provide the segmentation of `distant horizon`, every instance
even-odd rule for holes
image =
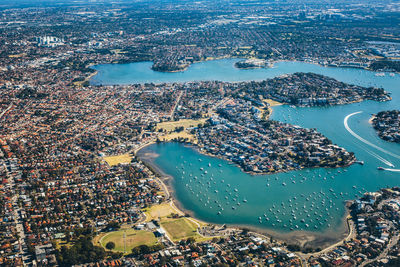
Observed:
[[[68,5],[83,4],[103,4],[101,3],[118,4],[122,3],[125,4],[132,4],[142,2],[170,2],[174,3],[179,2],[185,2],[196,3],[190,0],[76,0],[72,1],[64,0],[13,0],[6,3],[0,3],[0,7],[5,6],[13,6],[33,4],[64,4]],[[345,0],[269,0],[265,1],[261,0],[248,1],[244,0],[201,0],[195,2],[233,2],[231,3],[240,2],[244,2],[249,4],[254,3],[262,2],[263,3],[299,3],[297,4],[306,3],[319,3],[323,2],[338,3],[344,3],[349,4],[371,2],[371,3],[388,2],[394,2],[391,0],[361,0],[349,2]]]

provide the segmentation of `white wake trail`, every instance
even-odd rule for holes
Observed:
[[[360,112],[355,112],[350,114],[345,117],[344,121],[344,125],[347,131],[351,134],[356,138],[366,144],[380,151],[398,159],[400,159],[400,156],[384,149],[374,144],[363,138],[357,134],[353,131],[351,129],[348,125],[348,120],[351,116],[362,113],[362,111],[358,111]],[[370,154],[372,155],[387,165],[391,167],[394,167],[394,165],[380,156],[372,152]]]
[[[382,162],[390,167],[394,167],[394,165],[390,162],[377,154],[365,148],[364,150],[368,153]]]

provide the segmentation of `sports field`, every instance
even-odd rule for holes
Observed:
[[[132,159],[131,155],[129,154],[121,154],[123,155],[109,156],[103,157],[103,159],[107,162],[109,166],[112,166],[117,165],[123,163],[130,163]]]
[[[111,232],[106,234],[100,239],[100,243],[104,248],[108,242],[115,242],[115,247],[114,251],[124,252],[124,231],[126,235],[125,242],[126,240],[126,252],[129,253],[131,252],[132,248],[142,245],[146,245],[151,246],[157,244],[157,239],[152,232],[130,229],[126,229],[128,230],[123,230]]]
[[[154,205],[149,208],[145,209],[144,211],[146,215],[146,221],[150,221],[154,219],[161,219],[165,217],[169,216],[174,213],[176,214],[180,213],[178,211],[173,208],[170,204],[171,203],[161,203],[163,204]]]
[[[188,139],[190,142],[197,143],[197,142],[194,135],[190,134],[186,129],[185,131],[179,132],[172,132],[164,135],[160,137],[160,140],[163,141],[167,142],[175,139]]]
[[[193,238],[200,237],[200,236],[197,232],[196,228],[197,226],[195,225],[187,219],[185,218],[181,218],[177,219],[174,219],[166,221],[162,221],[161,224],[162,226],[167,232],[173,241],[178,241],[182,239],[186,239],[190,237],[195,237]]]
[[[162,129],[168,132],[173,131],[176,129],[174,128],[183,127],[184,127],[184,129],[197,126],[200,124],[204,124],[207,119],[205,118],[203,119],[196,120],[188,119],[184,119],[176,121],[171,121],[159,123],[157,124],[156,129]]]
[[[173,203],[163,203],[158,205],[154,205],[151,207],[144,210],[146,217],[146,221],[150,221],[156,219],[160,221],[160,224],[172,241],[179,241],[190,237],[194,237],[198,241],[203,241],[209,239],[200,235],[197,231],[198,226],[205,226],[206,223],[195,220],[192,218],[181,217],[179,218],[174,218],[173,214],[181,216],[184,214],[176,208]]]

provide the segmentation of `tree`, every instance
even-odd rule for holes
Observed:
[[[109,229],[116,230],[120,228],[120,224],[116,221],[112,221],[111,223],[110,221],[106,227],[106,229]]]
[[[184,127],[182,126],[178,127],[175,127],[174,131],[177,132],[182,132],[184,129]]]
[[[191,237],[190,236],[187,240],[187,243],[190,244],[194,244],[195,242],[195,238]]]
[[[293,251],[300,251],[300,246],[296,244],[289,244],[287,247],[288,250]]]
[[[72,247],[68,248],[66,246],[62,246],[61,249],[56,251],[57,260],[60,266],[68,266],[92,262],[96,262],[102,260],[106,257],[106,253],[104,248],[98,247],[93,245],[91,236],[87,235],[79,238]]]
[[[148,247],[150,246],[145,245],[141,245],[132,249],[132,252],[134,255],[147,254],[152,252],[150,248]]]
[[[110,242],[107,243],[105,247],[109,250],[111,250],[115,248],[115,243],[110,241]]]

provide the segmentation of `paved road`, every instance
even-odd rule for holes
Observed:
[[[383,258],[387,256],[388,252],[390,251],[392,247],[398,243],[400,236],[399,237],[399,232],[395,231],[393,236],[390,240],[387,246],[382,253],[373,259],[368,259],[370,260],[365,261],[361,264],[358,266],[362,267],[367,265],[373,262],[378,261]]]
[[[171,111],[170,117],[172,120],[175,111],[178,105],[178,103],[179,103],[182,96],[184,92],[185,91],[180,91],[174,106],[172,110]]]
[[[12,107],[12,104],[10,104],[7,109],[4,110],[0,115],[0,120],[4,115],[5,113],[9,111]]]
[[[353,238],[354,238],[356,233],[354,224],[352,220],[348,218],[347,219],[347,227],[348,225],[349,234],[342,240],[318,252],[307,254],[305,254],[301,252],[296,253],[296,254],[301,260],[302,266],[305,267],[309,266],[307,260],[311,257],[317,258],[319,256],[324,253],[328,252],[334,248],[338,246],[343,244],[344,241],[347,241]]]
[[[347,224],[349,232],[349,233],[346,238],[318,252],[312,254],[311,256],[317,257],[318,256],[324,253],[329,251],[338,246],[343,244],[344,241],[347,241],[353,238],[355,238],[355,227],[353,222],[351,219],[347,218]]]
[[[14,207],[13,214],[14,219],[16,223],[16,228],[19,239],[18,238],[19,246],[19,252],[18,256],[21,256],[23,263],[24,266],[27,266],[24,261],[28,261],[28,257],[29,253],[28,253],[26,244],[25,243],[25,233],[23,225],[23,221],[21,216],[21,212],[22,210],[18,205],[18,198],[19,196],[17,192],[17,186],[15,183],[14,176],[8,172],[7,166],[5,169],[6,171],[6,175],[9,179],[9,184],[11,188],[15,193],[12,197],[12,206]],[[5,113],[3,112],[2,116]]]

